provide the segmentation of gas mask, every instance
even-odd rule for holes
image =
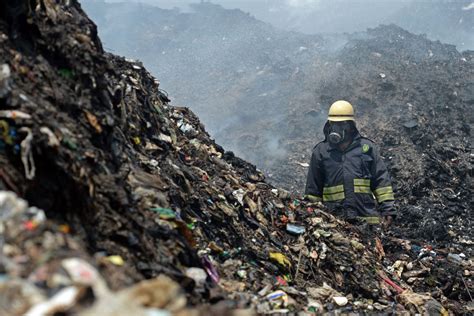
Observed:
[[[329,142],[336,145],[341,143],[347,139],[350,133],[350,125],[348,122],[342,121],[344,122],[331,122],[329,128],[329,133],[328,138]]]

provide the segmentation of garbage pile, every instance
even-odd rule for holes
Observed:
[[[169,314],[249,313],[353,311],[463,312],[469,311],[467,294],[472,285],[473,258],[453,254],[447,256],[461,268],[465,287],[452,290],[454,297],[447,297],[447,283],[436,280],[430,286],[423,277],[432,269],[429,260],[411,259],[409,249],[394,261],[383,248],[406,246],[405,242],[380,232],[354,227],[327,214],[321,205],[308,204],[286,191],[269,185],[259,170],[213,142],[190,109],[170,106],[168,97],[159,88],[159,82],[146,71],[141,63],[104,53],[94,25],[86,16],[76,1],[39,1],[2,2],[0,26],[0,193],[2,241],[1,272],[2,310],[6,314],[113,314],[161,315],[166,309]],[[419,283],[426,287],[421,293],[416,290]],[[439,254],[430,254],[431,261],[437,261]],[[458,286],[456,277],[451,285]],[[16,196],[24,198],[31,207]]]
[[[359,310],[397,311],[401,308],[389,300],[398,290],[400,302],[412,307],[411,312],[432,311],[439,313],[446,310],[428,294],[417,294],[407,290],[403,290],[386,276],[376,258],[354,235],[342,234],[334,229],[339,225],[342,229],[346,225],[329,214],[311,207],[307,207],[306,227],[314,226],[310,234],[303,235],[305,230],[302,226],[286,223],[287,235],[280,233],[288,247],[283,247],[289,256],[276,252],[268,252],[268,259],[260,258],[261,263],[268,261],[265,274],[255,268],[260,265],[258,259],[246,264],[242,261],[249,255],[227,254],[212,241],[206,251],[212,253],[217,261],[213,263],[209,261],[203,266],[209,269],[188,268],[185,273],[199,287],[204,286],[208,277],[219,283],[218,287],[228,291],[230,301],[225,304],[187,308],[183,289],[168,277],[162,275],[118,291],[112,291],[105,280],[112,282],[124,279],[130,271],[122,257],[98,252],[92,258],[88,256],[83,244],[71,235],[71,229],[68,224],[60,224],[47,220],[43,211],[35,207],[28,207],[27,202],[19,198],[12,192],[0,191],[0,198],[2,245],[1,264],[3,275],[0,284],[1,301],[0,310],[4,315],[49,315],[59,313],[83,315],[151,315],[163,313],[177,315],[201,315],[224,312],[241,315],[253,314],[252,309],[236,310],[243,298],[256,305],[255,311],[261,313],[287,312],[302,307],[297,304],[305,301],[307,311],[318,313],[328,310],[350,311]],[[383,288],[375,280],[374,273],[377,269],[380,280],[389,284]],[[345,290],[340,292],[328,285],[336,277],[337,287]],[[274,275],[282,273],[287,275],[272,277],[267,274],[271,269]],[[294,211],[300,220],[304,218],[304,214]],[[299,205],[299,201],[293,201],[293,210]],[[298,257],[296,266],[289,260]],[[215,267],[223,272],[221,280]],[[366,291],[361,295],[352,295],[362,290]],[[314,287],[322,281],[323,286]],[[364,295],[372,298],[364,299]],[[253,293],[259,288],[258,294]]]
[[[121,256],[107,256],[97,253],[94,259],[87,255],[84,245],[71,235],[71,229],[68,224],[58,224],[47,220],[43,211],[35,207],[29,207],[26,201],[19,198],[12,192],[0,191],[0,203],[1,219],[0,223],[1,239],[1,261],[2,277],[0,283],[0,315],[52,315],[64,313],[79,315],[153,315],[169,311],[181,315],[200,315],[200,310],[186,309],[186,298],[180,286],[169,278],[163,275],[153,279],[140,282],[128,288],[115,292],[111,290],[99,272],[99,268],[107,275],[119,275],[119,278],[124,278],[128,272]]]

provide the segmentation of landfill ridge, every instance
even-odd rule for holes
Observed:
[[[0,315],[49,315],[53,314],[96,315],[202,315],[215,314],[244,315],[293,312],[312,313],[364,312],[461,314],[471,312],[473,259],[457,253],[436,253],[434,249],[412,247],[410,241],[392,237],[379,230],[353,226],[327,213],[321,204],[310,204],[284,190],[272,187],[256,167],[226,151],[212,140],[196,116],[187,108],[171,106],[165,93],[159,89],[159,83],[140,63],[104,52],[94,24],[84,13],[76,0],[0,1]],[[442,268],[450,273],[432,274]]]

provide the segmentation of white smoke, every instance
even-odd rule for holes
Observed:
[[[461,9],[463,10],[467,10],[465,11],[469,10],[473,10],[474,8],[474,2],[470,3],[472,4],[466,5],[466,6]]]
[[[321,0],[286,0],[287,5],[294,8],[313,9],[314,9],[317,7]]]

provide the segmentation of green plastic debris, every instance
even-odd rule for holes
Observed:
[[[231,257],[231,256],[230,252],[226,251],[223,251],[223,252],[219,254],[219,256],[220,258],[225,260]]]
[[[67,147],[72,150],[77,150],[78,147],[75,141],[69,138],[66,138],[66,137],[62,139],[62,143]]]
[[[62,69],[58,69],[60,70],[58,71],[60,75],[64,78],[68,78],[68,79],[73,77],[75,76],[75,72],[73,70],[65,68],[60,68]]]
[[[164,208],[156,207],[149,209],[152,211],[158,213],[160,218],[163,219],[167,220],[168,219],[175,219],[176,217],[176,215],[174,211],[170,209]]]
[[[308,312],[315,313],[317,312],[317,308],[313,306],[311,306],[308,308]]]

